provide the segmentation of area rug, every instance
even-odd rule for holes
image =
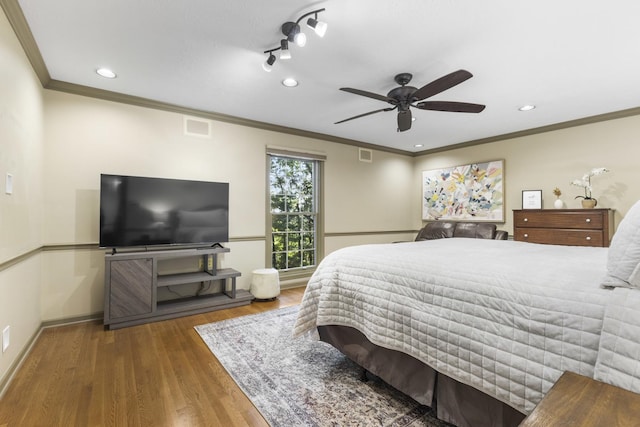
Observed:
[[[420,404],[377,379],[361,380],[361,369],[329,344],[313,340],[308,337],[292,338],[291,333],[299,307],[295,306],[199,326],[195,328],[209,348],[271,426],[371,426],[444,427],[450,425],[436,419],[430,408]]]

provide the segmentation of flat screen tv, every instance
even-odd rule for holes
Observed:
[[[99,246],[105,248],[113,248],[158,245],[213,245],[228,241],[228,217],[229,183],[224,183],[116,175],[101,174],[100,187],[100,229]]]

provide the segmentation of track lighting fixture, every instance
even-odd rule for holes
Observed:
[[[263,64],[263,68],[266,72],[270,72],[274,63],[275,63],[276,59],[275,55],[271,51],[269,56],[267,60]]]
[[[326,10],[323,8],[312,11],[303,15],[295,22],[286,22],[281,26],[281,30],[286,38],[282,39],[279,47],[264,51],[265,54],[270,54],[267,60],[263,65],[264,70],[270,72],[276,59],[273,52],[280,50],[279,59],[291,59],[291,54],[289,48],[289,43],[293,43],[300,47],[304,47],[306,43],[306,35],[301,31],[300,22],[305,18],[313,16],[306,21],[308,28],[312,28],[319,37],[323,37],[327,29],[327,23],[318,20],[318,14]]]

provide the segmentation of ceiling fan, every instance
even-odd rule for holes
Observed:
[[[485,109],[485,105],[470,103],[447,101],[422,101],[425,99],[431,97],[465,81],[473,76],[470,72],[463,70],[458,70],[433,81],[418,89],[412,86],[407,86],[413,76],[409,73],[403,73],[396,75],[394,79],[400,86],[393,89],[385,96],[362,90],[350,88],[339,88],[343,91],[383,101],[389,103],[392,107],[375,110],[336,122],[337,124],[377,113],[398,110],[397,118],[398,132],[408,131],[411,127],[412,119],[411,107],[428,110],[455,112],[478,113]]]

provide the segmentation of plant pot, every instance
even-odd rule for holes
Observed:
[[[597,200],[595,199],[583,199],[582,201],[581,199],[582,208],[589,209],[590,209],[594,208],[597,204]]]
[[[560,199],[559,198],[554,201],[554,208],[557,209],[562,209],[564,206],[564,202]]]

